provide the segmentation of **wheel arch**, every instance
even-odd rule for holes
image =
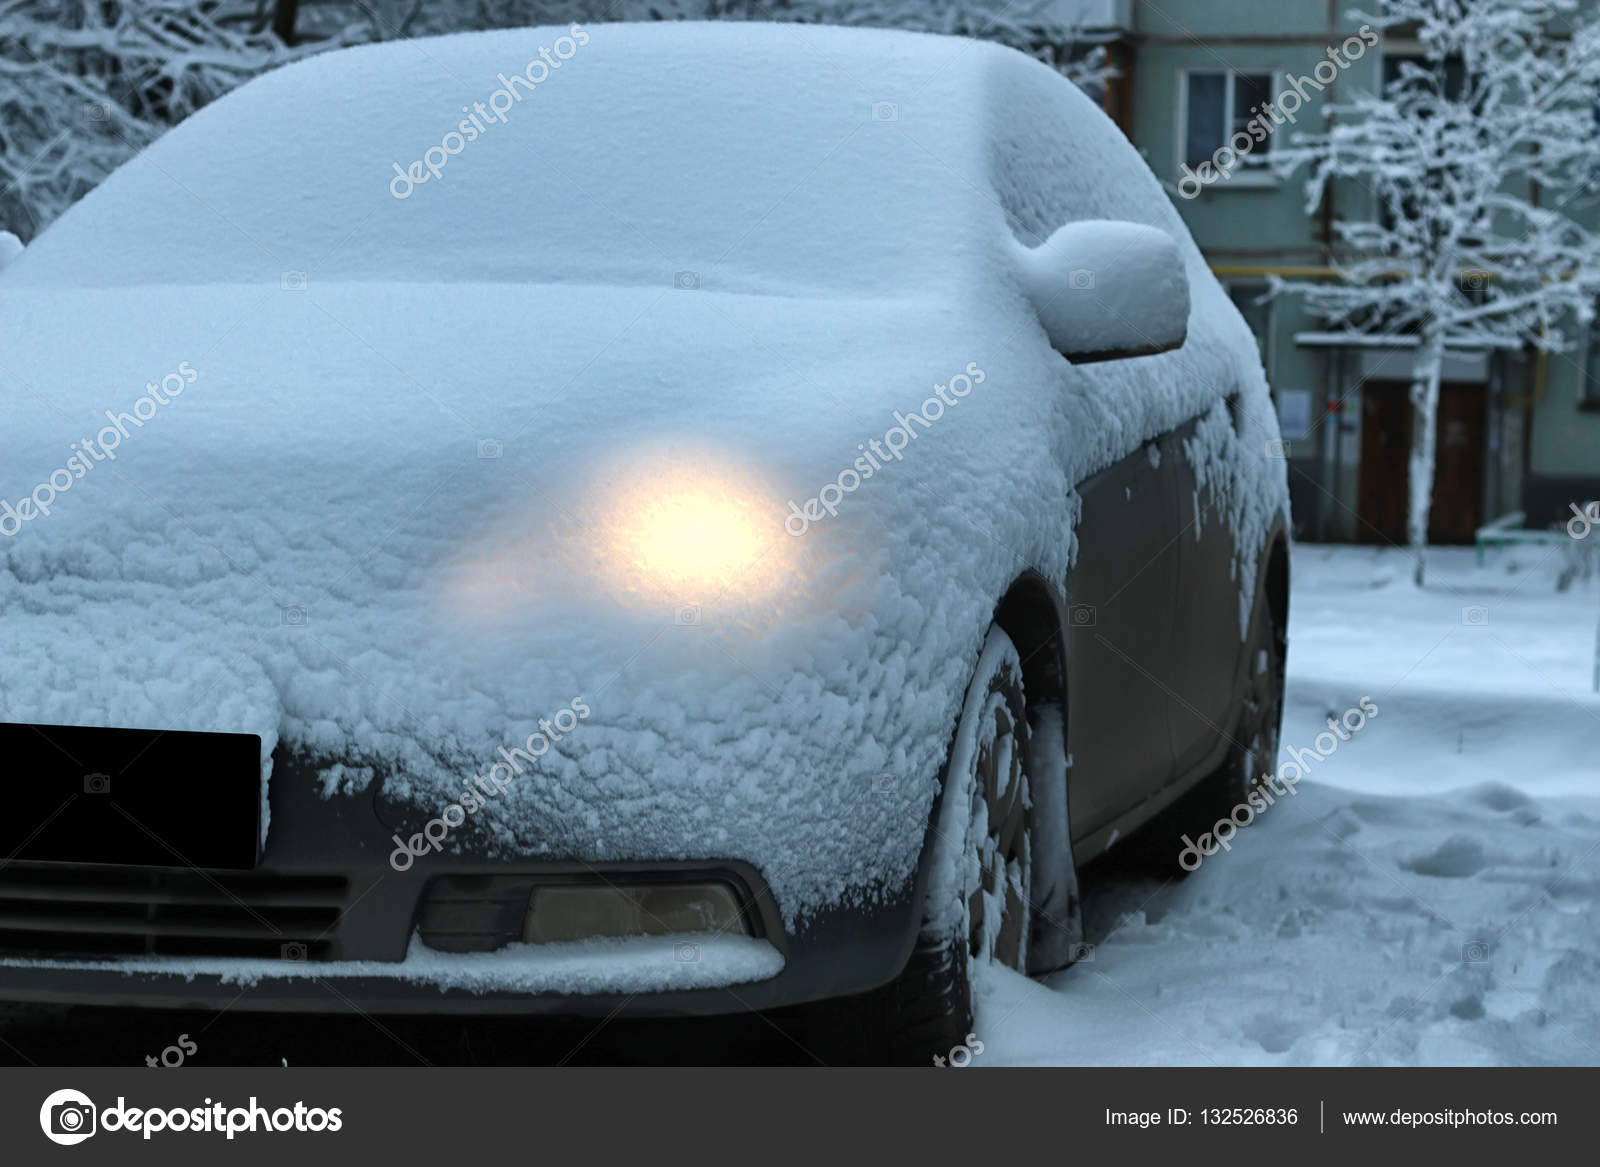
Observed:
[[[1022,664],[1024,693],[1030,709],[1054,703],[1061,707],[1064,721],[1067,716],[1067,678],[1065,652],[1066,603],[1062,594],[1044,575],[1030,568],[1013,581],[993,609],[988,626],[997,626],[1012,640]],[[926,896],[930,862],[934,849],[934,824],[938,821],[945,795],[948,760],[958,727],[952,725],[937,793],[932,806],[911,895],[920,906]],[[1063,807],[1066,792],[1061,790]],[[1033,793],[1037,803],[1039,791]]]
[[[1012,639],[1022,662],[1024,687],[1030,706],[1057,704],[1066,709],[1067,683],[1065,648],[1065,602],[1059,591],[1040,573],[1030,570],[1014,581],[996,607],[992,620]]]

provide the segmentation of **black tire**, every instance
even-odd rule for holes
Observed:
[[[1247,659],[1249,679],[1230,754],[1220,773],[1221,792],[1229,808],[1248,797],[1274,769],[1280,744],[1285,691],[1286,631],[1268,603],[1262,602],[1253,621]]]
[[[973,1032],[972,974],[979,962],[993,961],[1021,971],[1026,969],[1031,907],[1032,839],[1029,750],[1030,734],[1019,654],[1007,635],[996,626],[990,632],[965,701],[944,777],[944,787],[933,825],[929,887],[920,933],[908,965],[894,982],[850,1003],[862,1035],[875,1046],[868,1059],[883,1064],[930,1066],[964,1058],[959,1052]]]

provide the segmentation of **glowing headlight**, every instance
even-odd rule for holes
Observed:
[[[660,459],[632,467],[604,500],[602,559],[610,581],[630,593],[665,597],[678,604],[770,599],[792,580],[795,541],[783,528],[784,511],[771,490],[753,478],[720,468],[714,459]]]
[[[452,610],[499,617],[529,612],[546,600],[580,599],[608,593],[628,603],[741,606],[753,602],[765,608],[793,583],[798,549],[783,525],[785,511],[772,490],[753,479],[718,467],[716,458],[657,457],[636,459],[597,490],[592,484],[582,499],[556,508],[558,515],[543,532],[504,536],[458,561],[451,578]]]
[[[645,580],[676,591],[708,592],[727,587],[752,568],[781,533],[769,516],[761,516],[751,500],[701,484],[669,485],[658,491],[651,487],[637,488],[620,500],[613,530],[613,552],[619,561]]]

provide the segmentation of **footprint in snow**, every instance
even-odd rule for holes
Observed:
[[[1322,826],[1335,838],[1341,840],[1348,839],[1361,831],[1363,825],[1360,817],[1347,808],[1340,808],[1324,819]]]
[[[1549,1015],[1572,1022],[1579,1019],[1587,1019],[1589,1028],[1594,1028],[1596,1016],[1600,1011],[1594,987],[1600,980],[1600,961],[1593,954],[1573,949],[1565,949],[1547,968],[1540,987],[1539,1004]]]
[[[1305,1031],[1302,1025],[1284,1015],[1273,1013],[1261,1013],[1247,1021],[1243,1029],[1244,1036],[1260,1045],[1266,1053],[1279,1054],[1288,1051]]]
[[[1348,810],[1358,821],[1377,826],[1394,825],[1403,825],[1407,813],[1405,807],[1395,800],[1376,801],[1372,800],[1358,800],[1350,803]]]
[[[1496,812],[1507,812],[1535,807],[1534,800],[1522,792],[1506,784],[1497,782],[1488,782],[1467,791],[1466,796],[1467,801]]]
[[[1452,835],[1431,852],[1400,862],[1402,869],[1418,874],[1446,878],[1468,878],[1483,870],[1489,863],[1481,840],[1461,835]]]

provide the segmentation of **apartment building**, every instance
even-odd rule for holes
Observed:
[[[1374,213],[1366,191],[1341,185],[1312,213],[1306,209],[1303,171],[1283,181],[1264,162],[1274,143],[1296,131],[1322,129],[1328,107],[1362,89],[1376,91],[1418,44],[1361,31],[1347,0],[1057,0],[1057,7],[1103,45],[1118,75],[1105,85],[1101,100],[1164,180],[1197,241],[1257,335],[1287,441],[1297,534],[1304,539],[1404,542],[1411,412],[1407,393],[1413,352],[1406,339],[1353,346],[1307,312],[1297,297],[1266,298],[1271,277],[1312,281],[1332,276],[1333,219]],[[1569,351],[1541,357],[1531,351],[1454,350],[1448,353],[1438,421],[1438,463],[1431,536],[1436,542],[1468,542],[1479,525],[1512,511],[1525,510],[1530,527],[1568,519],[1568,503],[1600,498],[1600,333],[1598,328]],[[1289,118],[1225,179],[1204,184],[1186,180],[1268,99]]]

